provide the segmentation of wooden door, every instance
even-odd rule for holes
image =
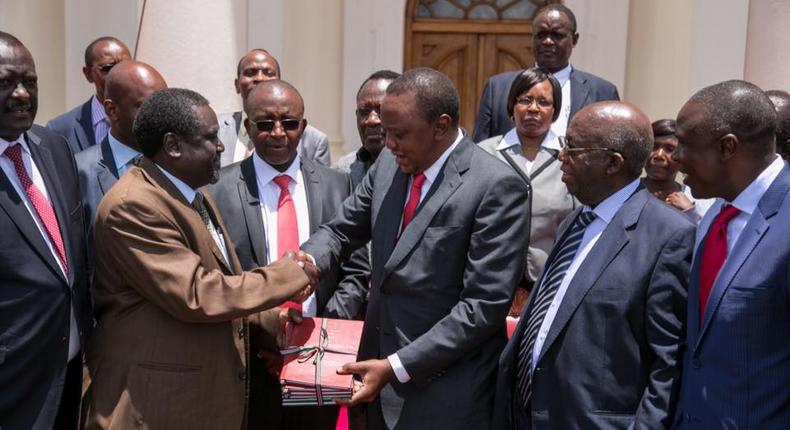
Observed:
[[[527,68],[534,64],[531,22],[535,12],[543,5],[558,1],[554,0],[515,0],[506,2],[494,0],[408,0],[406,11],[406,21],[404,69],[419,67],[431,67],[448,75],[458,88],[460,100],[460,124],[471,134],[474,128],[480,95],[489,76],[506,71]]]

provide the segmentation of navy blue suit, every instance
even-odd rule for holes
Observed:
[[[535,293],[522,313],[518,326],[500,357],[497,381],[493,429],[559,429],[563,430],[614,429],[661,429],[671,425],[680,378],[680,356],[686,304],[686,288],[693,245],[694,227],[683,215],[652,196],[647,190],[641,189],[628,198],[605,229],[575,274],[561,303],[539,354],[533,374],[531,408],[528,412],[521,406],[516,386],[517,356],[520,343],[525,334],[528,317],[534,306]],[[558,238],[562,238],[583,208],[579,207],[570,214],[559,228]],[[547,268],[556,256],[556,246],[548,258]]]
[[[5,174],[0,171],[0,283],[0,426],[3,430],[26,429],[52,429],[63,391],[67,365],[71,305],[75,309],[83,347],[92,323],[85,267],[85,238],[83,228],[83,212],[75,164],[70,150],[61,137],[42,127],[34,126],[25,134],[32,157],[43,178],[60,227],[69,267],[68,278],[64,276],[35,222]]]
[[[699,323],[699,276],[702,245],[697,249],[690,278],[688,313],[687,349],[675,425],[675,429],[790,429],[790,168],[786,165],[763,196],[722,267],[710,293],[702,324]]]
[[[514,79],[523,70],[516,70],[495,75],[488,79],[481,96],[478,115],[472,140],[477,143],[491,137],[505,134],[514,127],[514,123],[507,111],[507,97]],[[619,100],[619,95],[617,89],[612,83],[592,74],[581,71],[573,68],[570,76],[571,86],[571,107],[569,121],[583,107],[594,102],[606,100]]]
[[[63,114],[50,120],[46,125],[47,128],[63,137],[67,142],[73,154],[76,154],[88,148],[97,144],[93,129],[92,118],[92,97],[88,101]]]

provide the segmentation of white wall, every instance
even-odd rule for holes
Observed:
[[[745,77],[765,90],[774,89],[781,89],[790,92],[790,38],[787,30],[790,23],[790,2],[786,0],[752,0],[749,5],[748,12],[748,35],[746,44]]]

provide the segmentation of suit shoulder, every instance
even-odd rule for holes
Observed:
[[[331,180],[341,182],[348,181],[348,174],[342,171],[315,163],[313,162],[316,173],[327,180]]]
[[[503,137],[502,135],[498,135],[486,139],[478,143],[477,142],[477,146],[482,149],[491,154],[495,154],[497,150],[496,149]]]
[[[494,75],[489,78],[489,83],[505,84],[510,85],[510,84],[516,76],[522,70],[513,70]]]
[[[583,77],[593,85],[593,86],[610,89],[615,89],[616,91],[616,86],[614,84],[607,80],[591,73],[576,69],[573,69],[573,72]]]
[[[483,181],[496,184],[502,181],[514,180],[523,185],[523,179],[508,166],[503,166],[503,161],[499,159],[494,155],[474,144],[471,168],[476,170],[476,174],[481,175]]]
[[[85,104],[83,103],[51,119],[47,122],[46,127],[54,132],[61,134],[74,127],[74,124]]]
[[[686,230],[693,233],[696,230],[694,224],[678,210],[670,206],[649,194],[646,189],[642,191],[648,194],[646,203],[642,214],[649,223],[659,224],[661,228],[670,231]]]
[[[100,158],[101,154],[101,145],[93,145],[81,151],[74,155],[75,160],[79,169],[81,170],[90,163],[96,161]]]
[[[60,156],[67,154],[71,157],[73,157],[71,150],[64,137],[50,129],[39,125],[33,124],[28,131],[28,133],[32,134],[41,140],[39,144],[47,148],[52,152]]]
[[[321,141],[329,138],[328,137],[327,134],[312,125],[308,124],[305,128],[302,139],[306,141]]]

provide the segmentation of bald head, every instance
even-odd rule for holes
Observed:
[[[289,83],[281,80],[270,80],[261,82],[255,86],[244,100],[244,109],[249,117],[253,110],[264,102],[274,100],[280,101],[293,100],[293,105],[294,109],[291,114],[298,115],[300,119],[304,113],[304,102],[298,90]]]
[[[579,133],[587,133],[591,141],[598,142],[597,147],[609,148],[623,156],[625,172],[631,180],[640,176],[644,165],[650,153],[653,143],[653,135],[650,121],[646,115],[635,106],[624,102],[614,101],[605,101],[588,105],[578,112],[574,117],[571,124]]]
[[[146,63],[128,60],[118,63],[107,75],[105,83],[105,99],[104,104],[107,115],[111,123],[111,135],[128,146],[139,150],[132,130],[135,117],[140,106],[149,95],[156,91],[167,87],[164,79],[155,69]]]
[[[790,161],[790,94],[781,90],[771,90],[765,92],[774,106],[776,114],[776,129],[775,133],[776,139],[776,149],[786,160]]]

